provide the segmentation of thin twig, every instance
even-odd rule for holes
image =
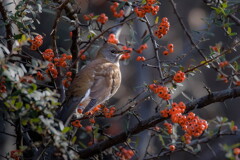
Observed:
[[[154,37],[153,32],[151,28],[150,22],[149,21],[147,17],[147,16],[144,17],[145,21],[145,22],[147,26],[149,33],[151,41],[152,41],[153,47],[157,61],[158,69],[160,77],[161,83],[163,83],[163,78],[164,80],[163,73],[161,68],[161,64],[159,56],[159,50],[157,45],[158,45]]]

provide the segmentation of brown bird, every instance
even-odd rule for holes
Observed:
[[[73,114],[76,109],[81,104],[80,108],[83,108],[83,113],[87,112],[91,110],[96,106],[104,102],[113,96],[117,91],[120,86],[121,80],[121,74],[119,65],[119,61],[121,57],[121,53],[125,52],[127,51],[120,50],[115,44],[105,43],[99,50],[94,60],[88,64],[81,70],[77,74],[73,80],[68,90],[66,95],[66,99],[63,105],[62,109],[59,113],[59,119],[62,120],[65,125],[67,125]]]

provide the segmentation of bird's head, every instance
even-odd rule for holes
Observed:
[[[128,52],[129,51],[121,50],[117,45],[109,43],[106,43],[102,46],[104,47],[101,47],[98,53],[97,58],[102,57],[106,58],[109,61],[113,63],[115,63],[119,61],[121,57],[124,52]]]

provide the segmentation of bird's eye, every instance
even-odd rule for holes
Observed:
[[[115,53],[116,51],[115,50],[111,50],[111,53]]]

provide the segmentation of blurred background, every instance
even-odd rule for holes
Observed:
[[[197,43],[201,41],[199,46],[206,56],[210,54],[210,46],[214,46],[220,42],[224,48],[229,47],[237,36],[231,38],[224,32],[222,28],[214,25],[208,25],[203,21],[212,16],[212,9],[202,0],[183,0],[179,1],[175,0],[177,5],[177,9],[187,29],[191,34],[193,40]],[[159,18],[168,17],[171,26],[168,34],[161,39],[156,41],[163,47],[170,43],[173,43],[175,47],[175,52],[167,56],[160,54],[161,61],[173,61],[183,56],[185,57],[179,60],[183,67],[187,68],[192,65],[196,65],[204,60],[195,49],[193,49],[189,39],[186,35],[179,21],[169,0],[166,1],[162,0],[158,14]],[[122,84],[116,95],[107,102],[107,106],[115,106],[118,110],[130,99],[134,97],[144,88],[146,84],[150,84],[159,79],[159,75],[156,69],[143,66],[142,63],[135,60],[139,53],[132,53],[130,60],[121,62],[122,80]],[[187,102],[191,99],[196,99],[208,94],[206,87],[213,91],[220,91],[228,88],[229,84],[223,82],[217,79],[218,74],[215,70],[205,67],[201,67],[201,72],[197,72],[194,76],[189,75],[183,86],[174,91],[172,98],[174,102]],[[174,152],[171,156],[161,157],[161,159],[182,160],[202,159],[211,160],[225,160],[225,152],[221,149],[220,144],[226,144],[231,145],[240,142],[240,135],[226,136],[215,139],[206,144],[201,144],[201,151],[196,155],[184,151]],[[240,106],[239,108],[240,98],[226,100],[222,103],[215,103],[201,109],[192,111],[205,120],[210,120],[214,119],[218,116],[223,116],[234,121],[239,127],[240,117]],[[112,4],[105,0],[76,0],[74,8],[80,11],[79,20],[84,23],[83,15],[93,13],[97,15],[103,12],[110,17],[107,26],[115,25],[116,21],[108,7]],[[45,9],[39,16],[40,24],[35,23],[36,29],[34,32],[44,35],[44,44],[40,47],[41,51],[51,47],[50,35],[55,15],[52,9]],[[132,30],[126,25],[123,27],[119,37],[120,43],[125,44],[126,40],[129,40],[132,34],[136,35],[136,43],[131,47],[138,48],[141,44],[141,38],[147,28],[145,24],[139,21],[134,21]],[[125,129],[128,122],[131,126],[137,123],[137,119],[132,116],[124,116],[109,120],[103,119],[99,119],[100,124],[108,124],[112,126],[106,132],[111,135],[114,135]],[[65,50],[69,51],[71,44],[69,33],[71,29],[68,23],[60,21],[58,28],[58,36],[57,45]],[[145,151],[151,136],[150,131],[146,130],[132,138],[138,141],[136,159],[144,159]],[[134,110],[138,113],[141,119],[147,119],[156,113],[155,109],[156,103],[151,100],[147,100],[136,106]],[[0,155],[13,150],[14,138],[0,133]],[[149,153],[155,154],[160,151],[159,144],[161,143],[157,137],[151,140],[148,150]],[[142,53],[147,59],[154,57],[154,53],[150,39],[147,43],[149,48]],[[99,40],[87,53],[90,55],[94,55],[99,47],[103,42]],[[5,132],[14,134],[13,128],[8,124],[0,123],[0,128],[4,128]],[[240,52],[233,52],[225,57],[229,60],[237,56]],[[240,34],[239,26],[233,25],[232,30]],[[153,24],[155,20],[153,16],[148,16],[150,22]],[[0,35],[4,35],[4,30],[0,27]],[[204,31],[207,27],[210,34],[206,34]],[[14,4],[8,7],[14,11]],[[157,65],[153,59],[150,63]],[[173,69],[178,72],[179,68],[176,67]],[[182,92],[189,97],[183,96]],[[203,36],[207,40],[202,40]],[[162,123],[158,126],[162,127]],[[29,49],[27,52],[31,52]]]

